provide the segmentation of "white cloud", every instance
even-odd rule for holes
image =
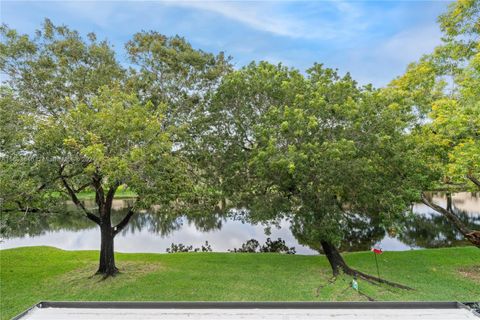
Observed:
[[[321,6],[321,10],[317,10],[317,16],[311,16],[307,19],[296,16],[291,12],[287,12],[289,8],[283,5],[288,2],[254,2],[246,1],[242,2],[226,1],[177,1],[173,2],[165,2],[166,5],[211,12],[241,23],[251,28],[276,35],[294,38],[317,39],[330,39],[350,35],[355,31],[365,28],[365,22],[356,21],[361,15],[359,9],[348,3],[340,1],[327,2],[323,2]],[[328,21],[328,13],[333,11],[339,14],[340,19],[334,22]]]
[[[89,20],[97,26],[102,28],[106,28],[109,24],[112,17],[116,12],[115,4],[110,4],[106,2],[98,2],[98,3],[90,1],[62,1],[57,4],[61,6],[75,16],[80,16],[85,18]]]
[[[247,3],[221,2],[200,2],[196,1],[190,2],[181,1],[179,2],[167,2],[171,5],[196,9],[213,12],[221,15],[225,17],[242,23],[255,29],[285,36],[296,36],[295,29],[299,28],[287,17],[275,17],[271,16],[267,17],[265,11],[269,11],[265,5],[258,6]]]
[[[370,21],[366,19],[363,11],[359,5],[343,1],[306,2],[300,1],[206,1],[195,0],[183,1],[143,1],[137,4],[133,1],[80,1],[74,0],[52,1],[47,0],[43,3],[55,3],[56,10],[68,12],[67,17],[72,16],[84,19],[99,29],[108,29],[115,23],[153,25],[161,23],[157,20],[168,13],[165,7],[177,8],[197,11],[199,19],[204,19],[203,25],[209,24],[213,14],[229,20],[240,23],[249,28],[273,35],[298,39],[321,40],[336,40],[347,41],[353,38],[368,27]],[[188,25],[189,20],[182,20],[182,14],[178,20],[184,25]]]
[[[373,39],[369,42],[348,49],[348,54],[344,55],[340,54],[331,58],[331,62],[333,66],[338,66],[342,72],[350,71],[353,77],[362,84],[371,83],[378,87],[386,85],[394,78],[404,73],[408,64],[417,60],[423,55],[433,52],[434,48],[440,44],[441,32],[436,24],[433,22],[430,24],[416,25],[395,33],[389,37],[383,36]]]
[[[385,41],[383,45],[379,49],[379,55],[385,55],[391,59],[396,61],[405,65],[419,59],[424,54],[431,53],[436,46],[440,44],[441,32],[438,26],[434,24],[429,24],[431,25],[420,26],[407,30],[399,32],[389,39]]]

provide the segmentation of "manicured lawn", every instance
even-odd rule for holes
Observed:
[[[367,300],[366,296],[350,288],[351,277],[341,276],[333,283],[329,283],[330,271],[327,261],[323,256],[312,256],[268,254],[198,253],[160,254],[117,254],[117,265],[124,272],[116,277],[103,280],[97,276],[92,276],[96,267],[98,251],[65,251],[50,247],[28,247],[0,251],[1,283],[1,319],[7,319],[41,300],[83,300],[190,301],[268,301]],[[446,300],[467,301],[480,300],[480,250],[473,247],[437,249],[402,252],[387,252],[379,257],[381,276],[413,287],[415,292],[370,284],[360,280],[359,285],[361,292],[376,300]],[[351,267],[374,274],[376,270],[372,252],[344,254]]]

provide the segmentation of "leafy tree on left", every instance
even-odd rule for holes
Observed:
[[[109,276],[118,272],[114,258],[114,238],[128,223],[134,213],[139,209],[158,204],[173,208],[181,208],[182,196],[194,194],[194,184],[189,178],[192,166],[183,155],[179,138],[186,126],[167,124],[164,112],[168,109],[165,102],[160,102],[156,105],[139,97],[129,84],[129,72],[125,71],[117,61],[110,45],[106,41],[99,42],[93,34],[88,35],[88,41],[83,40],[78,33],[63,26],[55,26],[47,19],[34,38],[19,34],[5,26],[1,28],[2,37],[0,66],[7,79],[2,83],[0,108],[1,122],[0,140],[1,146],[0,157],[1,173],[0,188],[1,210],[20,210],[30,213],[50,211],[64,199],[70,199],[83,213],[87,218],[99,225],[101,232],[101,246],[98,273]],[[138,197],[123,219],[116,225],[112,225],[111,218],[112,202],[116,191],[122,184],[137,193]],[[78,193],[86,189],[95,191],[96,211],[90,211],[78,198]]]

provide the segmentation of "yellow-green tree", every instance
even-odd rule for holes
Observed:
[[[480,23],[480,0],[460,0],[450,5],[449,10],[438,19],[443,33],[442,44],[435,49],[433,53],[426,55],[418,62],[411,64],[405,74],[392,82],[389,89],[395,90],[403,96],[403,103],[417,110],[420,120],[412,131],[424,160],[431,168],[437,171],[439,179],[432,181],[430,188],[447,191],[447,207],[444,208],[434,203],[426,193],[422,193],[422,201],[435,210],[445,215],[462,234],[476,246],[480,246],[480,232],[468,229],[455,214],[452,207],[451,192],[457,190],[467,190],[476,191],[480,190]]]

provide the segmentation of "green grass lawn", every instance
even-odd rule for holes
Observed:
[[[125,189],[122,185],[117,190],[115,194],[115,199],[135,198],[137,195],[136,193],[129,189]],[[94,200],[95,198],[95,192],[90,190],[91,191],[83,191],[77,194],[77,197],[81,200]],[[59,197],[62,195],[58,192],[51,192],[50,195],[52,196]],[[68,196],[67,199],[69,199]]]
[[[331,272],[325,256],[266,254],[200,253],[157,254],[116,254],[117,265],[123,272],[114,278],[104,280],[92,275],[96,269],[98,251],[65,251],[50,247],[28,247],[0,251],[1,283],[1,319],[7,319],[41,300],[51,300],[188,301],[315,301],[366,300],[365,294],[376,300],[444,300],[467,301],[480,300],[480,250],[473,247],[422,250],[403,252],[387,252],[378,257],[382,277],[413,287],[416,291],[409,291],[371,284],[360,280],[359,285],[362,295],[350,288],[351,277],[341,276],[333,283],[329,283]],[[374,258],[370,252],[344,254],[347,262],[353,267],[372,274],[376,273]]]
[[[134,198],[138,195],[137,194],[129,189],[124,189],[123,187],[119,187],[115,194],[115,198],[117,199],[128,198]],[[91,191],[85,191],[78,194],[78,198],[81,200],[94,200],[95,198],[95,192]]]

